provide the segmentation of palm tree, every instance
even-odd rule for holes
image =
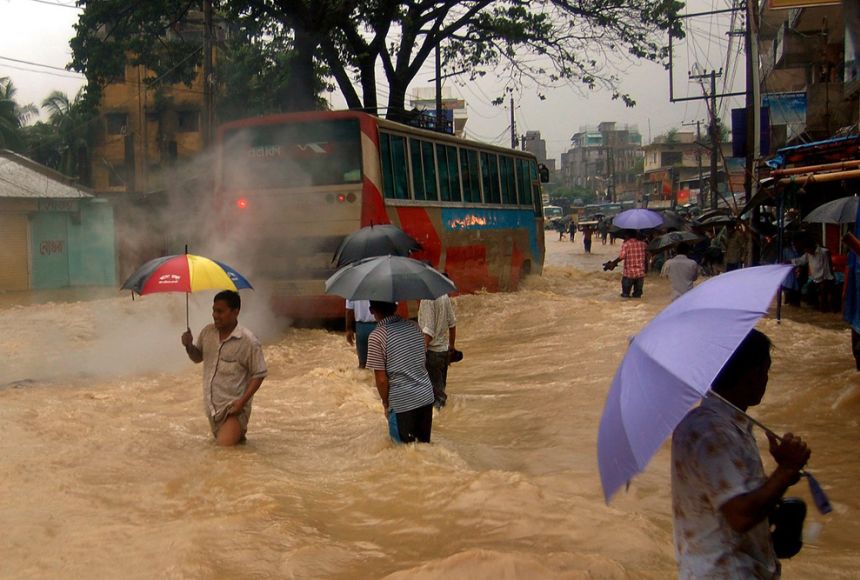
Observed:
[[[30,117],[39,111],[31,104],[21,106],[16,102],[15,97],[17,90],[12,81],[9,77],[0,77],[0,148],[7,148],[20,151],[23,143],[21,129],[28,121]]]
[[[85,89],[81,88],[73,100],[69,99],[68,95],[60,91],[53,91],[42,103],[42,109],[49,114],[48,123],[54,130],[58,139],[60,160],[57,169],[64,174],[83,178],[87,175],[89,135],[91,131],[91,116],[85,106]]]

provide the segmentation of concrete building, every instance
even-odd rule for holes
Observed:
[[[642,160],[642,137],[635,125],[619,125],[615,122],[602,122],[596,127],[583,127],[571,137],[571,148],[561,156],[560,179],[563,186],[570,188],[581,188],[595,194],[598,198],[613,201],[630,200],[634,199],[638,190],[638,177]]]
[[[60,288],[74,286],[112,286],[116,284],[115,238],[112,207],[102,199],[95,198],[90,191],[76,184],[69,178],[22,156],[6,150],[0,150],[0,291]]]
[[[761,2],[759,43],[762,104],[769,107],[772,151],[784,146],[820,140],[839,134],[856,132],[860,110],[860,3],[856,0],[805,0],[800,8],[785,9],[779,7],[800,4],[783,0]]]

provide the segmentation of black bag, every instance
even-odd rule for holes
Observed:
[[[778,558],[783,559],[791,558],[801,550],[803,543],[802,537],[804,520],[806,515],[806,504],[801,498],[783,498],[769,517],[771,529],[771,537],[775,552]]]

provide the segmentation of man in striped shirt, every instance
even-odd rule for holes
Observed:
[[[370,308],[377,320],[377,326],[371,333],[368,340],[367,368],[374,370],[376,385],[383,403],[385,414],[388,419],[390,435],[395,442],[409,443],[416,441],[430,443],[433,405],[435,399],[433,387],[425,366],[425,340],[420,328],[415,322],[403,319],[396,314],[396,303],[370,301]]]

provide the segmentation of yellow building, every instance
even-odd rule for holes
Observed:
[[[153,88],[144,82],[156,76],[142,66],[126,65],[124,77],[116,80],[104,88],[91,163],[92,188],[99,193],[149,193],[163,189],[176,163],[193,158],[203,149],[202,116],[204,97],[202,74],[198,74],[191,86],[180,85],[159,85]]]

